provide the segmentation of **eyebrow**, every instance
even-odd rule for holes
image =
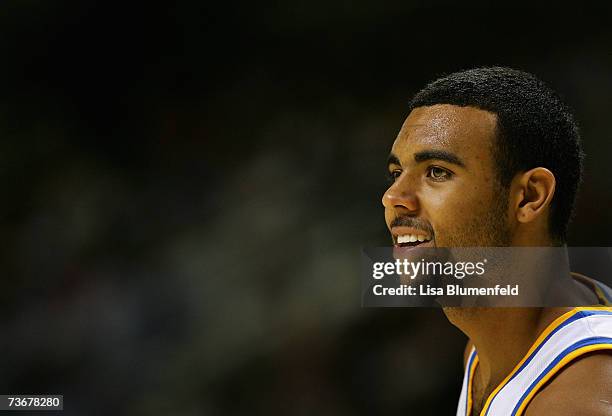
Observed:
[[[395,164],[399,166],[401,166],[401,164],[398,157],[395,154],[391,153],[388,157],[387,162],[387,166],[392,165],[390,164]]]
[[[465,163],[456,155],[450,152],[445,151],[441,150],[424,150],[414,154],[414,160],[417,162],[421,162],[429,160],[439,160],[456,165],[461,167],[465,167]],[[395,154],[391,153],[388,158],[387,165],[394,164],[401,166],[399,159]]]

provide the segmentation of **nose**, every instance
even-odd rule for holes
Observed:
[[[382,200],[383,206],[387,209],[389,208],[404,211],[414,212],[418,211],[419,207],[418,199],[414,191],[414,187],[410,186],[407,182],[400,177],[391,185],[383,195]]]

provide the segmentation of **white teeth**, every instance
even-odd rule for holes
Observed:
[[[398,243],[403,244],[401,243],[406,243],[410,242],[410,235],[402,235],[397,237],[399,238],[397,239]]]
[[[406,243],[410,243],[419,241],[420,242],[429,241],[429,236],[410,234],[406,234],[408,235],[401,235],[397,237],[397,241],[399,244]]]

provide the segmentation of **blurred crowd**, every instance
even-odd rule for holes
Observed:
[[[0,324],[3,364],[0,393],[64,394],[64,414],[195,415],[281,414],[286,415],[423,415],[453,414],[461,383],[464,337],[435,309],[361,309],[359,270],[361,247],[389,244],[380,199],[385,188],[385,158],[404,117],[407,100],[423,85],[444,72],[485,64],[503,64],[534,72],[559,90],[576,112],[583,133],[587,168],[570,245],[610,246],[612,166],[608,161],[612,150],[607,118],[612,93],[610,38],[612,31],[602,15],[551,11],[461,9],[453,11],[398,2],[365,5],[316,1],[263,5],[249,3],[204,5],[190,1],[171,6],[77,2],[11,2],[0,17],[3,91],[0,109],[1,218],[3,279]]]

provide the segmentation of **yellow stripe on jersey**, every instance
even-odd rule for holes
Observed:
[[[521,416],[529,403],[544,384],[566,365],[573,360],[581,355],[594,351],[607,349],[612,350],[612,344],[593,344],[578,349],[567,355],[538,382],[523,401],[517,411],[516,416]]]
[[[551,333],[564,322],[576,314],[582,311],[607,311],[612,312],[612,307],[603,307],[592,306],[588,307],[577,307],[560,316],[554,321],[543,331],[529,350],[508,376],[495,388],[489,396],[479,416],[485,416],[490,406],[492,401],[503,387],[509,382],[535,350],[540,346],[547,337]]]
[[[468,379],[467,396],[467,412],[466,416],[470,416],[472,411],[472,386],[475,370],[479,360],[477,354],[474,358],[470,369],[468,369],[469,373]]]

